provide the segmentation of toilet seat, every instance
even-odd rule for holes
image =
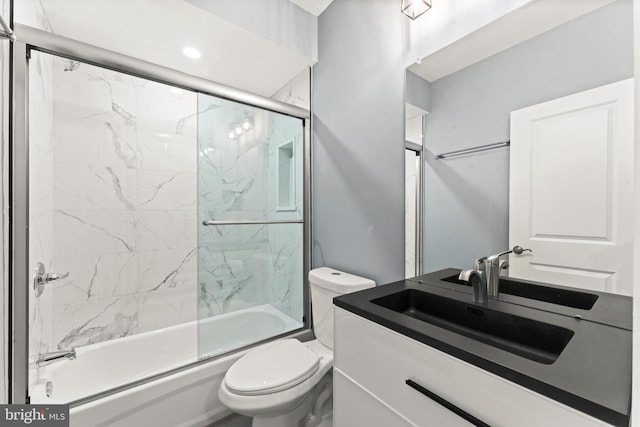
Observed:
[[[320,358],[316,353],[296,339],[285,339],[268,344],[263,347],[250,352],[238,360],[227,372],[224,379],[226,387],[235,394],[249,396],[262,395],[282,391],[295,386],[305,381],[318,371]]]

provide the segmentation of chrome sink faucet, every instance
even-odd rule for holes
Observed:
[[[487,285],[486,275],[485,271],[486,267],[486,257],[477,259],[474,264],[474,269],[470,269],[461,271],[458,278],[464,281],[471,282],[473,290],[473,301],[477,303],[484,304],[488,302]]]
[[[489,298],[498,298],[499,294],[499,280],[500,270],[509,266],[506,260],[500,260],[501,256],[511,253],[519,255],[526,251],[531,252],[531,249],[524,249],[520,246],[514,246],[513,249],[493,255],[475,260],[473,269],[464,270],[459,273],[459,280],[470,282],[473,288],[473,301],[479,303],[483,304],[487,302]]]
[[[489,298],[498,298],[499,294],[499,282],[500,270],[508,267],[508,263],[505,261],[500,261],[501,256],[512,253],[519,255],[526,251],[532,252],[532,249],[525,249],[517,245],[510,250],[505,251],[498,254],[487,257],[486,262],[487,290]]]

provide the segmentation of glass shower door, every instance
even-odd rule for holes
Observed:
[[[208,357],[258,342],[303,327],[304,240],[303,171],[304,127],[301,119],[206,95],[198,94],[198,285],[198,341],[200,358]]]
[[[215,83],[145,63],[132,63],[129,58],[88,46],[82,47],[52,36],[51,44],[40,48],[19,42],[14,45],[15,141],[12,157],[13,239],[12,332],[17,338],[11,349],[11,392],[17,401],[52,404],[89,401],[176,371],[201,359],[304,328],[307,298],[304,289],[304,273],[308,263],[308,225],[305,221],[304,193],[309,184],[303,176],[310,159],[305,154],[304,119],[306,111],[265,98],[218,87]],[[198,89],[240,98],[264,107],[257,108],[198,93]],[[88,51],[114,68],[76,60]],[[292,115],[271,112],[272,108]]]
[[[64,403],[78,400],[197,361],[196,305],[197,233],[197,171],[196,93],[101,67],[33,50],[29,62],[29,270],[33,275],[29,298],[29,393],[34,403]]]

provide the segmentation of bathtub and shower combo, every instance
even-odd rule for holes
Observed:
[[[10,396],[12,403],[71,404],[71,425],[148,425],[187,426],[208,425],[230,413],[217,398],[217,389],[227,369],[252,346],[282,336],[310,337],[308,292],[304,280],[310,264],[309,192],[310,180],[309,110],[237,90],[210,81],[18,24],[13,48],[12,181],[12,278],[11,301]]]

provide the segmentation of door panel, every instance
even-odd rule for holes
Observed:
[[[575,111],[563,112],[531,122],[532,142],[531,146],[532,206],[532,234],[537,237],[592,239],[610,239],[610,219],[607,197],[610,191],[610,161],[608,150],[612,143],[609,129],[611,125],[613,104],[608,104]],[[586,191],[575,191],[577,183]]]
[[[520,245],[533,249],[532,253],[511,256],[510,265],[511,276],[609,292],[631,295],[632,286],[631,275],[632,216],[633,194],[633,80],[629,79],[511,112],[510,231],[510,246]]]
[[[599,291],[613,292],[616,288],[616,273],[601,271],[597,271],[551,265],[539,264],[531,261],[530,267],[538,280],[543,282],[560,283],[564,285]]]

